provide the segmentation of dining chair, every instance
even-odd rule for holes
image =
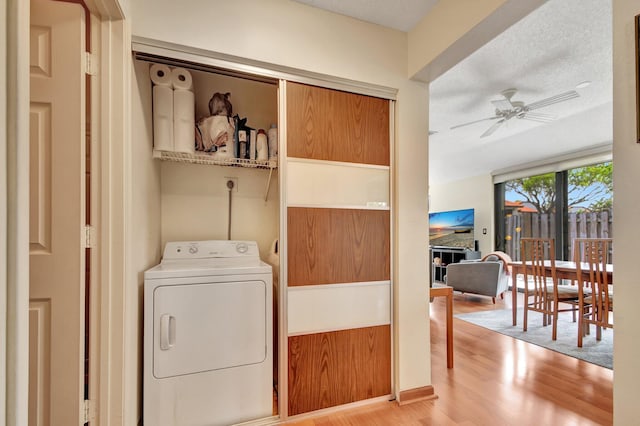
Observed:
[[[613,289],[606,268],[611,259],[612,247],[612,239],[608,238],[595,239],[591,238],[576,238],[574,242],[574,253],[576,265],[579,294],[579,310],[581,317],[578,326],[578,347],[582,347],[583,338],[589,331],[590,324],[594,324],[596,328],[596,340],[601,341],[602,328],[613,328],[612,314],[613,308]],[[589,286],[589,292],[584,290],[585,286]]]
[[[551,321],[552,325],[552,340],[557,340],[557,325],[559,312],[573,312],[575,321],[575,315],[578,310],[578,286],[559,284],[556,273],[555,260],[555,246],[554,239],[546,238],[521,238],[521,259],[527,266],[523,268],[524,282],[524,308],[523,331],[527,331],[529,310],[543,313],[543,327]],[[560,303],[569,304],[569,308],[560,309]]]

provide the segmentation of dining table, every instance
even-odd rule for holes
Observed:
[[[527,267],[531,268],[531,262],[512,261],[507,264],[510,266],[512,278],[512,314],[513,326],[517,326],[517,275],[523,275]],[[555,260],[556,277],[560,280],[577,280],[577,263],[573,261],[567,261]],[[613,264],[606,264],[606,270],[609,284],[613,284]],[[546,272],[549,272],[550,277],[551,265],[551,261],[545,261],[544,264]],[[581,263],[581,269],[584,271],[588,271],[589,267],[587,263]]]

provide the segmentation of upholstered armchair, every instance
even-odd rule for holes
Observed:
[[[508,289],[510,275],[506,260],[503,253],[498,252],[486,256],[481,260],[464,261],[448,265],[445,280],[447,285],[453,287],[454,291],[476,294],[491,297],[494,303],[497,296],[503,297],[503,293]]]

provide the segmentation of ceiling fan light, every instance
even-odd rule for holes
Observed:
[[[592,82],[588,80],[586,80],[581,82],[576,85],[576,89],[580,89],[588,87]]]

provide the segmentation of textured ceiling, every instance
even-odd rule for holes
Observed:
[[[612,145],[612,27],[611,0],[549,0],[432,82],[430,88],[429,129],[438,133],[429,137],[430,184],[445,183],[537,161],[551,160],[555,157],[591,148]],[[403,31],[411,29],[431,8],[436,1],[298,0],[304,3]],[[556,120],[550,123],[542,123],[513,118],[489,137],[479,138],[495,121],[486,121],[451,130],[451,126],[495,116],[495,108],[490,101],[501,99],[500,92],[510,88],[518,89],[511,101],[521,101],[527,104],[575,89],[581,96],[542,108],[538,112],[555,115]],[[576,85],[584,81],[592,81],[588,87],[576,90]]]

